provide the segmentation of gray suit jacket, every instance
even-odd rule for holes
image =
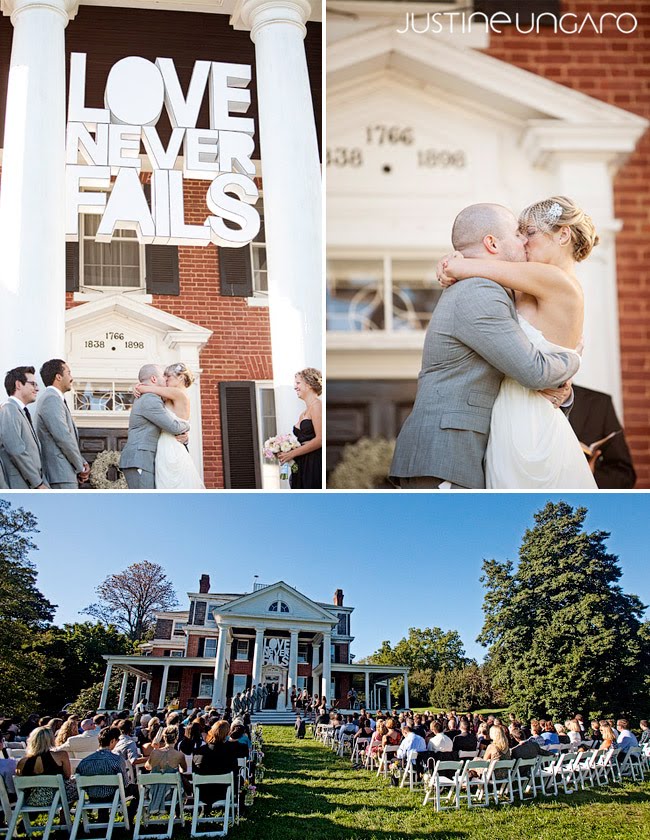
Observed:
[[[14,400],[10,399],[0,411],[0,459],[2,460],[8,484],[11,489],[33,489],[44,483],[44,475],[42,466],[40,446],[36,435],[24,413]]]
[[[36,428],[41,447],[43,468],[50,484],[77,483],[77,474],[83,471],[84,460],[80,451],[78,433],[70,413],[63,400],[50,389],[46,389],[38,402],[38,413],[36,423]]]
[[[121,455],[120,468],[139,468],[154,473],[155,457],[160,431],[166,431],[175,436],[183,433],[189,430],[190,426],[188,422],[177,419],[165,407],[161,398],[153,393],[145,393],[135,401],[131,410],[130,417],[127,443]]]
[[[484,278],[472,278],[458,283],[445,290],[433,314],[426,334],[415,404],[398,437],[390,474],[392,478],[434,476],[468,488],[485,488],[484,460],[492,409],[504,374],[533,390],[559,386],[574,375],[579,367],[579,358],[571,352],[543,353],[533,346],[518,324],[514,302],[502,287]]]

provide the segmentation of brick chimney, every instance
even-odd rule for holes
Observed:
[[[206,574],[202,574],[200,579],[199,586],[199,593],[204,594],[209,593],[210,589],[210,577]]]
[[[333,601],[334,605],[339,606],[343,606],[343,602],[344,594],[342,589],[337,589],[335,592]]]

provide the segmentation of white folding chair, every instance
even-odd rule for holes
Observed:
[[[183,825],[183,793],[180,773],[143,773],[138,778],[139,799],[135,822],[133,840],[138,840],[141,836],[147,840],[171,838],[175,824]],[[141,831],[151,826],[166,829],[152,833]]]
[[[433,793],[435,809],[438,813],[443,810],[460,810],[461,779],[463,774],[464,763],[460,761],[448,761],[438,760],[435,765],[433,773],[428,783],[423,804],[426,805]],[[442,793],[447,789],[446,805],[442,805]]]
[[[236,791],[242,792],[244,788],[244,785],[248,777],[248,763],[246,758],[241,757],[237,759],[238,763],[238,772],[239,774],[238,785],[236,789],[234,788],[232,793],[233,799],[233,803],[235,810],[235,820],[237,824],[239,824],[240,814],[240,797]]]
[[[12,817],[12,807],[10,802],[9,795],[5,782],[4,777],[0,775],[0,808],[2,811],[7,828],[0,829],[0,833],[6,834]]]
[[[110,840],[113,830],[116,826],[130,831],[130,826],[122,773],[87,776],[76,776],[76,781],[79,797],[76,807],[70,840],[75,840],[82,821],[86,834],[95,829],[107,829],[102,840]],[[100,787],[113,789],[113,797],[108,801],[97,797],[97,792],[89,789]],[[108,811],[107,822],[90,822],[89,815],[96,810],[98,814],[103,810]],[[116,822],[116,818],[120,813],[124,821]]]
[[[597,759],[597,751],[589,749],[578,753],[574,764],[577,775],[577,779],[582,789],[586,789],[587,784],[592,787],[595,785],[595,774],[594,765]]]
[[[388,775],[388,769],[390,762],[395,757],[398,750],[398,745],[388,745],[384,747],[378,765],[377,776],[383,775],[386,779]]]
[[[643,756],[643,749],[639,746],[633,746],[628,749],[620,766],[620,773],[622,777],[629,777],[634,781],[643,781],[644,777]]]
[[[465,788],[468,808],[477,807],[486,807],[489,803],[489,790],[487,782],[487,775],[490,765],[489,761],[482,759],[471,759],[465,763],[461,779],[461,788]]]
[[[508,804],[514,804],[514,798],[513,774],[516,763],[516,759],[493,759],[487,772],[487,783],[490,788],[491,785],[491,794],[496,805],[501,804],[501,797],[506,797]]]
[[[351,762],[354,766],[362,763],[362,758],[366,748],[370,742],[370,738],[363,738],[359,737],[354,740],[354,744],[351,755]]]
[[[194,798],[192,813],[191,837],[209,837],[226,836],[229,826],[234,819],[234,781],[232,773],[217,775],[202,775],[194,773],[192,779]],[[211,802],[201,799],[200,788],[209,785],[222,785],[226,787],[224,798]],[[211,830],[199,831],[200,824],[215,825],[221,824],[221,830]],[[223,808],[223,814],[211,816],[211,812]],[[201,809],[201,802],[205,807]]]
[[[558,791],[555,770],[555,764],[558,759],[556,756],[539,756],[537,762],[534,772],[534,776],[539,783],[539,788],[543,796],[557,795]]]
[[[470,760],[478,757],[479,750],[477,749],[472,751],[464,750],[458,750],[458,760],[462,761],[465,760]]]
[[[17,761],[23,758],[26,754],[26,749],[24,745],[14,748],[6,747],[7,757],[13,759]]]
[[[43,835],[43,840],[47,840],[52,832],[62,829],[69,832],[72,825],[63,776],[59,775],[42,775],[29,777],[15,776],[14,781],[17,797],[12,818],[8,826],[7,837],[11,839],[15,836],[18,824],[22,819],[27,836],[31,836],[34,829],[41,830],[42,826],[33,824],[31,820],[32,815],[40,815],[47,813],[47,820]],[[28,805],[31,792],[38,789],[51,791],[52,797],[51,803],[47,805]],[[64,820],[59,824],[55,826],[54,821],[60,808]]]
[[[535,769],[537,765],[537,758],[523,759],[518,759],[514,769],[513,778],[516,784],[518,794],[520,801],[530,801],[536,798],[537,794],[537,788],[535,778]],[[525,795],[530,792],[530,795]]]
[[[408,778],[409,788],[412,791],[416,785],[420,784],[417,774],[417,769],[416,764],[418,756],[418,750],[409,750],[406,757],[404,770],[400,782],[400,787],[404,787]]]
[[[574,793],[578,788],[576,777],[575,761],[576,757],[574,754],[570,754],[566,752],[561,752],[557,758],[553,765],[553,771],[557,782],[561,783],[564,793],[568,795]]]
[[[621,749],[617,747],[612,747],[606,766],[611,776],[613,783],[620,783],[622,780],[621,769],[620,771],[621,763]]]

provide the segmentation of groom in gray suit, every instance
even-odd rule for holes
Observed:
[[[190,428],[189,423],[178,419],[166,409],[161,398],[154,393],[145,393],[135,401],[131,409],[127,443],[121,455],[120,468],[124,474],[129,489],[155,489],[155,458],[158,441],[161,431],[166,431],[182,440]],[[139,379],[141,383],[165,385],[165,377],[161,367],[153,364],[146,364],[139,370]]]
[[[35,378],[35,368],[30,366],[21,366],[7,372],[4,383],[9,399],[6,405],[0,409],[0,456],[9,489],[47,489],[42,466],[40,445],[33,425],[33,421],[28,407],[35,401],[38,393],[38,384]]]
[[[426,335],[415,403],[398,436],[390,474],[394,482],[407,489],[485,488],[485,476],[483,462],[487,444],[492,408],[504,375],[533,390],[560,389],[577,373],[579,361],[576,355],[568,352],[544,353],[533,346],[519,325],[513,298],[504,288],[485,278],[475,277],[455,284],[444,291],[434,311]],[[453,248],[467,256],[524,263],[526,238],[518,230],[517,221],[511,211],[499,205],[477,204],[465,208],[455,220],[452,233]],[[549,396],[556,405],[562,400]]]
[[[62,359],[53,359],[44,363],[40,370],[41,378],[46,388],[38,402],[36,428],[41,447],[43,466],[51,488],[56,489],[78,489],[79,481],[84,482],[88,479],[90,472],[89,464],[85,461],[80,452],[79,435],[64,396],[71,389],[73,381],[69,366]]]

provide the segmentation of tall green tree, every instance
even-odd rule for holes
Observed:
[[[451,670],[445,668],[435,674],[428,700],[430,705],[447,710],[454,709],[465,711],[475,711],[482,708],[494,708],[500,699],[498,693],[494,691],[490,678],[489,671],[485,665],[479,665],[473,661],[462,667]]]
[[[83,622],[48,628],[34,640],[35,650],[43,655],[46,664],[39,693],[39,708],[51,713],[58,711],[66,704],[76,699],[82,691],[103,680],[106,664],[102,654],[124,654],[136,652],[134,644],[113,625],[107,625]]]
[[[535,525],[524,533],[516,569],[511,561],[486,560],[483,564],[484,604],[484,625],[478,641],[488,646],[494,685],[504,690],[512,707],[521,715],[565,716],[579,711],[595,714],[633,712],[643,686],[647,650],[640,620],[645,608],[637,596],[624,593],[618,582],[622,574],[617,557],[606,550],[607,531],[585,531],[586,508],[573,508],[565,502],[549,503],[534,516]]]
[[[14,508],[8,501],[0,499],[0,713],[22,715],[36,710],[38,695],[45,663],[44,658],[33,650],[33,640],[36,634],[48,627],[54,614],[55,608],[36,587],[36,570],[27,555],[38,548],[31,537],[38,532],[36,516],[22,508]]]
[[[113,624],[132,641],[143,641],[154,627],[156,612],[172,609],[179,604],[172,584],[159,564],[146,560],[133,564],[121,572],[110,575],[97,587],[96,592],[100,601],[81,611],[107,624]]]
[[[429,692],[433,684],[435,673],[439,670],[445,668],[449,670],[464,666],[467,662],[461,638],[457,631],[444,631],[439,627],[423,628],[409,628],[408,635],[402,639],[393,647],[389,641],[383,641],[381,647],[365,661],[371,664],[378,664],[407,666],[410,670],[409,681],[411,704],[421,703],[426,705],[429,701]],[[392,691],[396,694],[402,694],[402,679],[393,681]]]

